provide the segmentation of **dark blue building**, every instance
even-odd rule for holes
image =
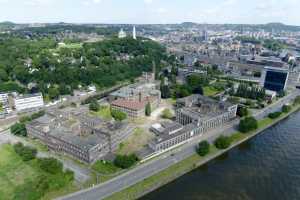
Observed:
[[[289,74],[288,69],[277,68],[273,67],[266,67],[264,72],[262,76],[263,80],[262,86],[266,89],[269,90],[278,92],[283,91],[285,90]]]

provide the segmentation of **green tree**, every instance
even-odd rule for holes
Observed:
[[[254,117],[250,116],[252,117],[247,117],[241,120],[239,124],[239,131],[243,133],[245,133],[249,132],[258,128],[258,124],[257,120]]]
[[[16,153],[21,157],[23,161],[28,161],[32,160],[36,158],[37,151],[36,149],[31,147],[25,146],[21,143],[18,143],[13,146],[13,147]]]
[[[149,102],[146,104],[145,111],[145,115],[147,116],[151,116],[151,111],[152,113],[151,108],[151,104]]]
[[[172,114],[170,109],[164,109],[161,117],[165,119],[172,119],[174,117],[173,114]]]
[[[49,97],[51,99],[57,99],[59,97],[60,93],[58,89],[59,88],[54,87],[50,87],[48,91]]]
[[[139,160],[137,156],[135,154],[132,154],[128,155],[117,155],[115,159],[114,160],[114,164],[118,167],[124,169],[126,169],[132,166]]]
[[[271,113],[267,116],[271,119],[275,119],[281,116],[282,112],[272,112],[274,113]]]
[[[210,150],[210,145],[208,141],[203,141],[199,143],[197,149],[197,153],[201,156],[203,157],[204,156],[208,154]]]
[[[20,123],[16,123],[10,127],[10,130],[12,134],[20,136],[25,136],[23,137],[27,136],[27,131],[25,125],[26,124]]]
[[[215,140],[214,145],[217,147],[215,148],[222,149],[226,149],[231,145],[231,141],[230,137],[224,136],[222,135],[220,136]]]
[[[39,158],[38,161],[38,163],[41,169],[51,174],[55,174],[62,173],[63,171],[63,166],[61,162],[54,158]]]
[[[96,112],[98,112],[100,108],[100,106],[98,102],[96,101],[98,100],[93,99],[91,103],[89,105],[89,110]]]
[[[126,119],[127,118],[127,114],[121,111],[115,109],[111,109],[111,114],[114,119],[118,121],[122,121]]]
[[[249,113],[247,107],[241,106],[239,106],[237,110],[237,114],[238,116],[243,117],[247,116]]]
[[[282,108],[282,112],[287,113],[291,111],[292,107],[288,105],[283,105]]]

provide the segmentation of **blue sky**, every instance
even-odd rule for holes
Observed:
[[[186,21],[190,21],[202,23],[257,23],[280,22],[295,25],[300,25],[300,0],[0,0],[0,21],[29,22],[57,22],[94,23],[180,23]]]

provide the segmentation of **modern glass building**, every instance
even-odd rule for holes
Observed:
[[[289,73],[288,69],[283,68],[269,67],[265,67],[264,71],[262,75],[262,79],[261,84],[265,89],[278,92],[286,89],[286,86],[288,78]]]

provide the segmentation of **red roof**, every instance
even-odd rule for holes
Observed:
[[[152,102],[154,101],[154,97],[148,97],[150,98],[145,98],[141,101],[135,100],[128,100],[120,99],[116,100],[111,103],[113,105],[111,106],[116,106],[125,108],[133,110],[140,110],[144,108],[145,108],[146,105],[149,101]]]

